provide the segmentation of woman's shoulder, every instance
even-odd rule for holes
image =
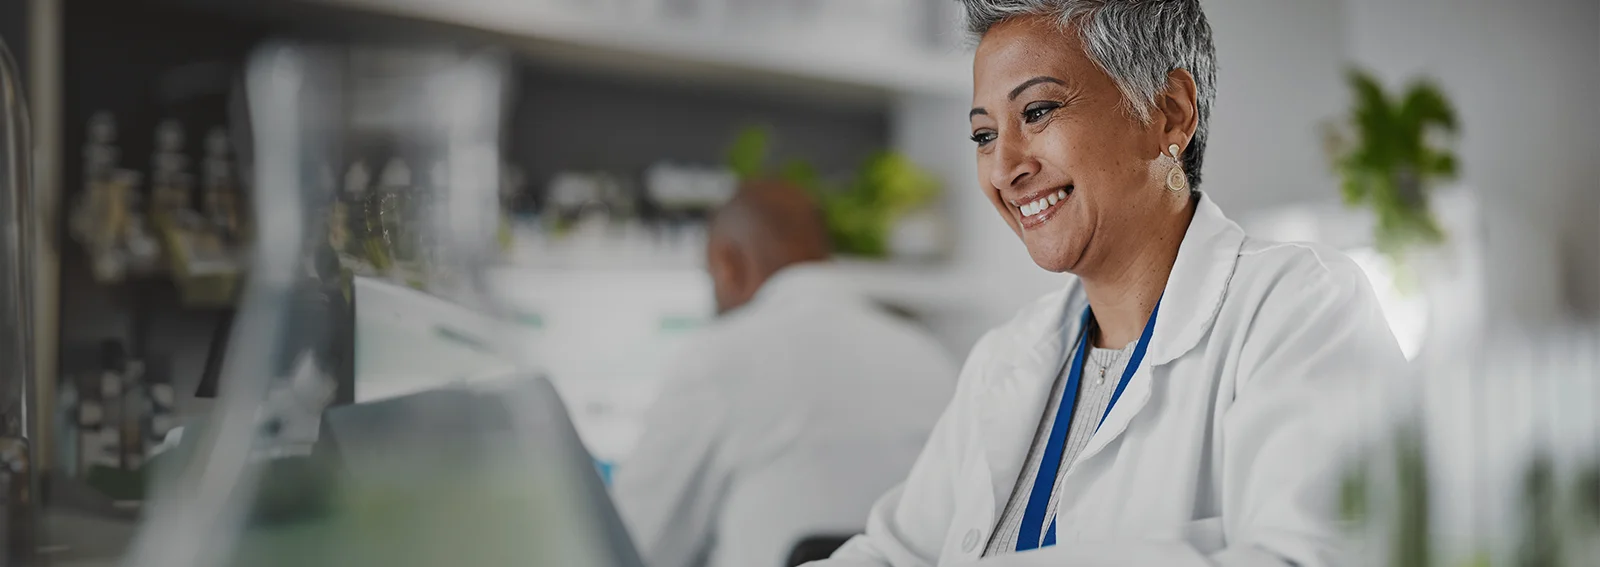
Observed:
[[[1279,242],[1247,237],[1240,249],[1232,285],[1262,292],[1287,291],[1302,293],[1306,291],[1345,292],[1357,291],[1371,287],[1365,273],[1357,263],[1340,250],[1321,243],[1299,242]]]
[[[1320,243],[1274,242],[1247,238],[1240,250],[1237,266],[1217,320],[1218,326],[1273,339],[1294,336],[1305,330],[1338,328],[1350,325],[1371,326],[1373,331],[1387,328],[1375,293],[1365,271],[1347,255],[1335,248]]]
[[[1316,243],[1285,243],[1247,239],[1240,251],[1237,268],[1211,333],[1214,339],[1227,347],[1218,350],[1241,359],[1241,380],[1251,380],[1290,381],[1329,375],[1350,375],[1357,367],[1370,376],[1384,376],[1405,363],[1368,276],[1356,261],[1334,247]],[[1338,361],[1329,362],[1329,353],[1337,353]]]

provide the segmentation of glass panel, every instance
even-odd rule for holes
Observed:
[[[281,565],[636,565],[595,469],[554,390],[542,376],[520,371],[506,347],[506,323],[486,287],[486,269],[499,255],[498,168],[506,71],[497,55],[449,48],[343,47],[277,44],[255,52],[247,71],[251,150],[257,237],[249,277],[227,348],[217,409],[158,464],[159,483],[127,562],[139,566]]]

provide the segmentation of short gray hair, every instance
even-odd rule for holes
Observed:
[[[1201,9],[1199,0],[958,0],[964,5],[968,32],[975,38],[980,38],[993,26],[1012,17],[1043,16],[1055,18],[1064,29],[1071,24],[1076,24],[1086,55],[1112,78],[1122,92],[1129,111],[1147,125],[1151,119],[1150,110],[1168,85],[1168,73],[1176,69],[1186,69],[1195,79],[1197,100],[1197,126],[1192,141],[1183,153],[1182,160],[1190,187],[1198,187],[1211,110],[1215,97],[1215,55],[1211,29]]]

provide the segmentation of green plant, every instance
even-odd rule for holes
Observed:
[[[768,167],[771,129],[755,125],[740,132],[727,153],[728,166],[742,181],[763,178],[776,178],[801,186],[813,195],[823,212],[835,249],[842,253],[870,257],[887,256],[888,236],[895,221],[904,214],[928,203],[939,194],[940,186],[936,177],[922,169],[905,156],[891,151],[881,151],[867,158],[855,173],[836,180],[825,177],[811,164],[802,160],[788,160],[775,170]]]
[[[1328,150],[1334,169],[1341,178],[1341,193],[1347,206],[1368,205],[1376,215],[1375,247],[1400,266],[1405,251],[1414,245],[1440,243],[1445,236],[1428,205],[1428,194],[1437,182],[1456,178],[1457,166],[1456,156],[1439,134],[1452,135],[1458,130],[1454,110],[1440,89],[1426,80],[1414,81],[1400,97],[1390,97],[1371,75],[1354,69],[1347,75],[1356,99],[1347,124],[1331,124],[1327,129]]]

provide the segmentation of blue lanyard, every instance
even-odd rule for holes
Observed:
[[[1016,548],[1018,552],[1055,545],[1055,518],[1053,517],[1040,542],[1038,535],[1044,526],[1044,519],[1060,466],[1065,438],[1070,426],[1082,371],[1082,364],[1089,346],[1088,328],[1091,312],[1086,307],[1080,325],[1081,332],[1078,348],[1069,368],[1068,379],[1050,433],[1047,446],[1023,516]],[[1152,336],[1160,304],[1158,300],[1096,429],[1103,423],[1140,365]]]

